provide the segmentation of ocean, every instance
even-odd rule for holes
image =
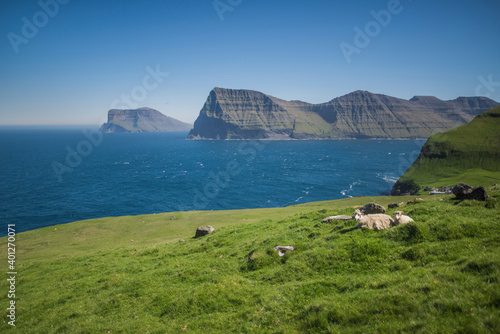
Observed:
[[[387,194],[395,182],[417,158],[424,140],[324,140],[228,141],[206,140],[198,141],[186,140],[187,133],[123,133],[100,134],[95,129],[61,128],[1,128],[0,133],[0,180],[2,188],[0,195],[1,236],[7,235],[7,224],[15,224],[17,232],[93,218],[190,210],[220,210],[250,208],[281,207],[307,202],[337,199],[349,197]]]

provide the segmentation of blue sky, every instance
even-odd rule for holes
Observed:
[[[147,106],[186,122],[194,122],[212,87],[253,89],[284,99],[321,103],[356,90],[365,90],[407,99],[417,95],[433,95],[445,100],[463,96],[483,95],[500,102],[499,30],[500,1],[492,0],[467,1],[393,0],[389,1],[277,0],[145,0],[141,1],[53,0],[0,0],[0,125],[101,125],[111,107]],[[348,45],[357,51],[346,56],[341,45]],[[157,72],[156,79],[150,72]]]

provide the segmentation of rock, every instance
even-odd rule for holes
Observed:
[[[198,238],[207,235],[211,233],[215,230],[212,226],[208,225],[206,226],[200,226],[196,231],[195,238]]]
[[[327,217],[322,220],[323,223],[328,223],[334,220],[349,220],[354,218],[352,216],[344,215],[338,215],[336,216],[331,216]]]
[[[460,183],[455,186],[452,189],[453,194],[458,198],[461,198],[471,191],[471,187],[469,185],[462,183]]]
[[[394,202],[395,203],[390,203],[388,206],[389,209],[400,207],[400,205],[398,203]]]
[[[176,217],[175,216],[171,216],[170,219],[171,220],[176,220]]]
[[[408,202],[406,204],[408,205],[413,204],[420,203],[424,201],[424,199],[420,198],[416,198],[413,200],[406,201]]]
[[[385,207],[379,204],[375,203],[368,203],[363,207],[359,210],[363,213],[367,215],[368,214],[376,214],[385,213],[386,211]]]
[[[483,186],[479,186],[472,188],[472,187],[468,185],[463,183],[459,183],[454,187],[452,189],[453,194],[455,195],[457,199],[461,200],[470,199],[468,200],[473,200],[484,201],[488,199],[488,195],[486,191]]]
[[[488,198],[489,197],[486,191],[483,186],[476,186],[478,187],[474,187],[472,191],[468,196],[467,194],[467,199],[482,201],[486,201]]]

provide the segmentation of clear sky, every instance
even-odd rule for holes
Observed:
[[[284,99],[321,103],[356,90],[364,90],[409,99],[415,95],[431,95],[447,100],[462,96],[483,95],[500,102],[500,1],[494,0],[381,0],[344,1],[328,0],[76,0],[0,0],[0,125],[98,125],[106,119],[107,111],[112,108],[147,106],[185,122],[194,122],[211,89],[217,87],[257,90]]]

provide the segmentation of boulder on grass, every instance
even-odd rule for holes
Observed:
[[[463,183],[459,183],[454,187],[452,189],[453,194],[455,195],[457,199],[462,200],[467,200],[465,199],[473,200],[484,201],[488,199],[488,196],[484,188],[485,187],[480,186],[474,187],[474,188],[468,185]]]
[[[386,211],[385,207],[379,204],[375,203],[368,203],[363,207],[359,210],[366,215],[371,214],[382,214],[386,212]]]
[[[488,195],[486,191],[483,186],[476,186],[478,187],[474,187],[472,191],[469,195],[469,199],[481,201],[485,201],[488,199]]]
[[[455,186],[452,189],[453,194],[458,198],[461,199],[467,194],[470,192],[471,192],[472,187],[469,186],[469,185],[462,183],[460,183]]]
[[[329,223],[335,220],[350,220],[354,218],[352,216],[344,215],[338,215],[336,216],[331,216],[327,217],[322,220],[323,223]]]
[[[211,233],[215,230],[212,226],[208,225],[206,226],[202,226],[198,227],[196,231],[195,238],[198,238],[207,235]]]

